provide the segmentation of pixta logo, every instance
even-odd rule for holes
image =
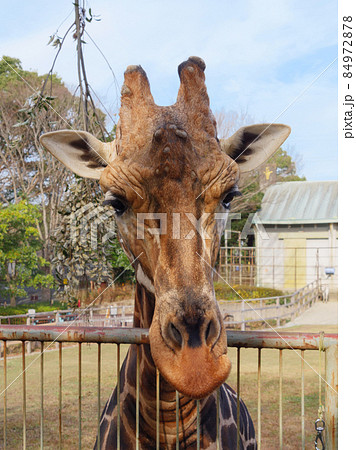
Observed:
[[[104,232],[100,234],[100,239],[103,244],[116,236],[115,215],[114,211],[109,210],[100,205],[94,205],[92,202],[71,213],[69,222],[70,228],[70,238],[72,245],[80,244],[80,245],[85,246],[89,245],[94,250],[98,249],[99,229],[101,226],[104,230]]]

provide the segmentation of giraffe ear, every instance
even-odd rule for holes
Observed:
[[[222,150],[238,163],[242,173],[249,172],[257,168],[272,156],[276,150],[280,147],[290,134],[291,130],[289,126],[282,124],[259,124],[240,128],[237,132],[227,139],[221,139],[220,143]]]
[[[51,154],[65,165],[70,170],[80,176],[86,178],[99,179],[104,169],[116,156],[116,150],[115,141],[109,143],[105,143],[100,141],[89,133],[84,131],[66,130],[44,133],[40,138],[41,143]]]

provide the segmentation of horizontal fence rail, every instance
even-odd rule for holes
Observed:
[[[149,333],[148,329],[135,328],[127,328],[81,327],[71,326],[69,330],[65,327],[59,327],[44,328],[36,326],[25,326],[17,325],[13,326],[3,325],[0,329],[0,340],[35,341],[39,341],[48,342],[52,341],[61,342],[92,343],[133,344],[149,344]],[[318,350],[320,342],[320,335],[313,333],[283,332],[277,334],[276,332],[252,331],[242,331],[227,330],[227,342],[229,347],[284,349],[305,350]],[[338,343],[338,334],[325,334],[323,341],[323,345],[325,349]]]
[[[41,405],[39,413],[40,427],[40,448],[44,448],[44,392],[43,388],[44,372],[44,363],[43,356],[45,342],[58,343],[58,384],[59,388],[58,411],[58,436],[59,448],[63,448],[63,425],[65,417],[65,409],[63,405],[63,364],[62,347],[64,343],[77,343],[79,351],[78,356],[78,393],[77,400],[79,418],[78,423],[78,436],[79,448],[82,448],[83,395],[82,390],[83,377],[82,370],[82,343],[97,343],[97,425],[98,431],[102,406],[101,395],[102,380],[101,375],[103,365],[102,344],[117,344],[117,350],[117,381],[120,385],[120,344],[149,344],[149,333],[147,329],[129,328],[79,327],[70,325],[66,326],[1,325],[0,330],[0,343],[2,342],[4,388],[3,393],[3,449],[7,448],[7,442],[9,435],[7,416],[10,406],[7,397],[8,378],[7,373],[7,342],[20,341],[22,360],[22,411],[22,435],[17,439],[22,440],[23,448],[27,446],[27,402],[26,361],[25,348],[26,342],[37,341],[41,342],[41,351],[39,355],[41,359],[39,383],[40,387]],[[258,349],[257,372],[258,379],[257,418],[256,429],[259,449],[263,448],[261,444],[262,416],[262,391],[261,387],[262,375],[262,351],[266,349],[275,349],[279,351],[279,449],[283,448],[283,428],[289,423],[283,414],[283,374],[288,370],[283,355],[285,350],[297,351],[301,361],[301,429],[302,449],[307,448],[304,423],[305,397],[304,375],[305,369],[305,350],[325,352],[326,369],[325,373],[326,449],[337,449],[337,350],[338,338],[337,334],[294,333],[257,331],[259,332],[227,330],[228,347],[236,347],[237,383],[237,393],[240,398],[240,375],[241,369],[240,348]],[[136,449],[140,448],[139,437],[139,409],[140,387],[137,383],[136,390],[137,399],[136,422]],[[159,407],[159,373],[157,370],[157,389],[156,400]],[[156,436],[159,436],[160,418],[157,412],[156,423]],[[177,437],[179,434],[179,406],[176,412]],[[200,418],[198,413],[197,422],[197,433],[201,436]],[[119,430],[121,417],[119,413],[117,420]],[[139,358],[137,358],[137,373],[139,373]],[[197,400],[197,410],[200,411],[200,402]],[[120,448],[120,435],[118,434],[118,448]],[[219,400],[219,389],[216,395]],[[239,402],[237,413],[239,417]],[[159,441],[156,449],[160,447]]]
[[[322,295],[318,282],[314,281],[293,293],[285,294],[287,295],[264,298],[254,298],[248,299],[219,301],[220,309],[223,315],[225,324],[227,326],[241,325],[241,330],[244,331],[246,323],[260,322],[275,321],[278,328],[281,324],[281,321],[293,320],[299,315],[314,304]]]
[[[93,343],[106,343],[119,344],[123,343],[130,344],[149,344],[148,330],[137,328],[130,328],[92,327],[88,327],[70,326],[69,328],[61,326],[46,327],[14,325],[15,326],[2,325],[0,329],[0,340],[36,341],[42,341],[47,342],[51,341],[60,342]]]
[[[243,332],[246,324],[257,322],[275,321],[277,326],[280,326],[282,321],[292,320],[314,304],[314,302],[323,297],[323,292],[319,283],[315,281],[294,292],[275,297],[228,300],[218,300],[226,327],[240,325]],[[132,299],[131,304],[114,304],[102,307],[92,307],[50,311],[46,312],[29,312],[25,314],[18,315],[0,316],[0,324],[15,325],[21,323],[29,325],[60,325],[64,323],[73,322],[80,326],[121,327],[133,327],[133,312],[134,308]]]
[[[122,327],[128,326],[132,327],[133,321],[133,314],[134,306],[133,299],[124,301],[128,304],[111,304],[107,306],[79,308],[62,310],[57,310],[42,312],[29,312],[25,314],[0,316],[0,324],[17,325],[15,324],[25,323],[28,325],[35,325],[54,324],[59,325],[62,323],[75,321],[77,325],[84,326],[90,325],[95,326],[105,327],[109,326]]]

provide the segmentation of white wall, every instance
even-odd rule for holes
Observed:
[[[257,276],[256,282],[258,286],[274,287],[280,289],[292,288],[289,281],[287,285],[285,276],[287,268],[285,267],[286,255],[286,245],[289,249],[289,256],[294,253],[290,249],[294,247],[293,242],[294,238],[297,257],[296,268],[296,278],[297,288],[316,280],[318,276],[317,271],[319,267],[319,277],[324,284],[328,284],[331,291],[337,291],[338,267],[338,252],[337,225],[329,225],[328,227],[324,226],[315,228],[311,227],[304,228],[300,227],[281,228],[265,227],[265,233],[261,234],[255,228]],[[331,277],[327,278],[325,274],[325,267],[335,267],[335,274]]]

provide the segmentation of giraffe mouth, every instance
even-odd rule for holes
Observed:
[[[150,344],[152,357],[162,376],[179,392],[193,399],[200,399],[209,395],[223,383],[229,375],[231,368],[231,363],[227,355],[226,333],[224,328],[222,328],[219,338],[213,345],[207,345],[205,342],[198,346],[192,346],[185,344],[180,348],[173,349],[167,343],[162,335],[161,329],[159,321],[154,319],[150,328]]]

